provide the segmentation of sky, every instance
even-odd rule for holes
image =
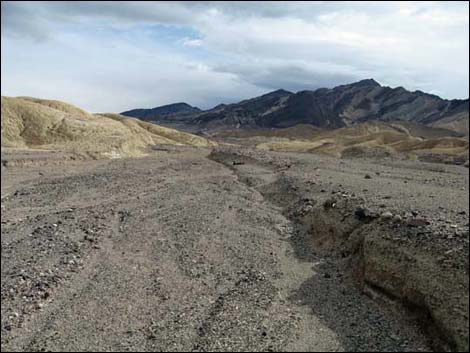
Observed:
[[[469,97],[469,2],[335,2],[331,1],[293,2],[164,2],[79,2],[17,2],[1,1],[1,94],[9,96],[29,96],[66,101],[92,112],[119,112],[134,108],[148,108],[182,101],[206,110],[220,103],[231,103],[282,88],[293,91],[331,87],[371,77],[384,85],[428,92],[450,99]]]

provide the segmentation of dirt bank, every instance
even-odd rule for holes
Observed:
[[[317,169],[321,160],[305,160],[305,156],[298,158],[284,154],[267,154],[249,149],[229,148],[218,148],[209,157],[230,167],[249,185],[253,186],[273,202],[283,207],[285,215],[297,225],[298,233],[293,242],[301,258],[318,252],[338,259],[363,293],[388,306],[403,312],[420,324],[427,331],[435,350],[468,351],[468,199],[454,200],[453,208],[462,202],[455,218],[450,222],[449,218],[436,218],[431,205],[430,210],[418,205],[413,199],[401,200],[400,211],[396,210],[396,191],[382,178],[380,165],[372,175],[364,174],[363,178],[370,184],[379,184],[382,188],[381,192],[389,202],[385,203],[376,196],[368,199],[361,183],[355,185],[353,177],[347,185],[338,184],[335,179],[328,185],[317,175],[313,176],[308,172]],[[447,217],[451,217],[451,210],[445,207],[446,201],[441,199],[438,207]],[[444,191],[431,184],[428,188],[429,194]],[[439,173],[462,172],[457,169],[439,169]],[[432,179],[434,171],[428,170],[425,177]],[[434,165],[423,165],[420,167],[434,169]],[[402,169],[403,174],[411,174],[406,169]],[[453,181],[449,179],[449,184],[455,187]]]

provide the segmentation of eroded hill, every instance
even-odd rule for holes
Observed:
[[[319,153],[337,157],[404,157],[410,159],[418,159],[426,161],[441,162],[456,164],[463,164],[468,163],[469,155],[469,143],[467,139],[456,136],[443,129],[437,129],[417,124],[398,122],[389,123],[371,122],[339,129],[311,134],[310,138],[306,137],[264,142],[259,144],[257,148],[276,151],[287,151]]]
[[[25,97],[1,97],[1,147],[8,147],[25,149],[48,149],[91,153],[97,156],[117,157],[142,155],[147,147],[158,144],[201,146],[211,146],[211,142],[204,138],[153,124],[115,114],[91,114],[64,102]]]

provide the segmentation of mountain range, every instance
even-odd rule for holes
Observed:
[[[469,132],[469,100],[448,100],[420,91],[411,92],[401,87],[394,88],[383,86],[373,79],[366,79],[358,82],[338,86],[330,89],[326,88],[300,91],[296,93],[280,89],[264,95],[232,104],[221,104],[209,110],[202,110],[185,103],[177,103],[149,109],[134,109],[120,114],[158,123],[181,124],[197,128],[201,130],[227,128],[286,128],[301,124],[307,124],[326,129],[335,129],[371,121],[404,121],[445,128],[467,136]]]

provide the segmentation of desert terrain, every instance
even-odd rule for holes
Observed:
[[[3,148],[1,177],[2,287],[2,351],[54,351],[73,350],[124,351],[128,350],[255,351],[393,351],[468,350],[468,246],[469,224],[468,167],[401,160],[335,158],[308,153],[263,151],[249,146],[220,146],[204,147],[161,145],[148,149],[143,158],[97,159],[68,152]]]
[[[0,352],[469,352],[469,281],[470,199],[469,2],[427,1],[346,2],[342,1],[135,1],[1,1],[1,287]]]
[[[469,200],[468,139],[449,130],[408,122],[369,122],[332,130],[303,124],[281,129],[215,129],[197,135],[116,114],[91,114],[64,102],[22,97],[2,97],[1,207],[2,351],[247,351],[468,351],[468,300]]]

